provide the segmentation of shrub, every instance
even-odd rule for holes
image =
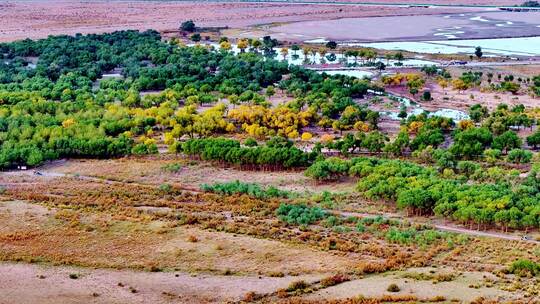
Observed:
[[[321,286],[325,287],[329,287],[345,282],[350,280],[350,279],[347,275],[343,274],[335,274],[335,275],[321,279]]]
[[[290,224],[304,225],[308,225],[326,217],[325,211],[318,207],[309,207],[303,204],[286,204],[282,203],[276,211],[276,214],[279,216],[280,220],[284,221]]]
[[[413,244],[422,245],[427,245],[435,243],[439,240],[448,237],[447,233],[437,231],[433,230],[427,230],[419,231],[414,228],[412,228],[401,230],[392,226],[386,233],[385,237],[389,242],[402,244],[405,245]]]
[[[181,164],[177,163],[173,163],[171,164],[167,164],[161,167],[162,170],[168,172],[177,173],[181,168],[182,167]]]
[[[154,143],[140,143],[133,147],[131,152],[136,155],[156,154],[158,153],[158,149],[156,144]]]
[[[159,189],[160,191],[168,193],[169,192],[172,190],[172,186],[168,184],[164,183],[166,184],[161,184],[159,187]]]
[[[335,216],[329,216],[324,222],[324,226],[327,227],[334,227],[340,224],[341,222],[340,218]]]
[[[273,271],[269,273],[268,276],[271,277],[283,277],[286,275],[283,272],[279,271]]]
[[[254,197],[261,199],[270,198],[290,198],[294,196],[292,192],[281,190],[272,186],[265,188],[261,187],[259,184],[253,183],[244,183],[237,180],[233,182],[223,183],[216,183],[212,185],[204,184],[200,186],[201,190],[208,192],[211,192],[229,195],[236,194],[247,194]]]
[[[446,297],[439,295],[440,296],[436,296],[429,299],[430,302],[445,302],[447,300]]]
[[[400,290],[399,286],[397,284],[393,283],[391,284],[387,287],[387,291],[392,292],[399,292]]]
[[[244,145],[248,147],[253,147],[258,146],[258,144],[256,140],[254,138],[250,137],[251,138],[247,138],[244,142]]]
[[[526,276],[527,275],[536,275],[540,274],[540,264],[538,264],[532,261],[523,259],[519,259],[511,264],[508,270],[511,273],[518,275]]]
[[[309,285],[308,283],[303,280],[298,280],[300,281],[294,281],[291,283],[289,285],[286,290],[286,291],[290,292],[298,290],[302,290],[308,287]]]
[[[252,302],[258,299],[260,297],[254,292],[252,291],[245,293],[242,300],[245,302]]]
[[[334,157],[316,162],[312,165],[305,171],[305,175],[313,178],[317,180],[322,181],[336,180],[345,175],[347,175],[351,164],[349,161]]]
[[[520,149],[512,149],[508,154],[508,161],[518,164],[525,163],[529,163],[531,160],[533,155],[532,152],[526,150]]]

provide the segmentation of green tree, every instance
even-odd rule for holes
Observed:
[[[365,148],[370,152],[372,153],[377,152],[381,152],[385,145],[386,141],[388,141],[388,137],[382,133],[378,131],[373,131],[368,134],[364,140],[362,144],[364,148]]]
[[[512,131],[507,131],[505,132],[499,136],[495,137],[493,141],[493,148],[501,150],[504,154],[511,149],[518,148],[522,147],[522,141],[516,133]]]
[[[193,20],[188,20],[183,22],[182,21],[180,28],[183,31],[189,32],[193,32],[196,30],[196,26]]]
[[[334,41],[328,41],[326,44],[326,46],[327,48],[332,49],[332,50],[337,48],[337,43]]]
[[[475,55],[479,60],[483,55],[482,48],[479,46],[478,45],[475,49]]]
[[[507,157],[510,162],[519,164],[524,163],[528,163],[531,161],[532,157],[532,152],[526,150],[520,149],[514,149],[510,150]]]
[[[493,137],[490,131],[486,128],[470,128],[457,132],[454,136],[454,143],[450,146],[449,151],[453,154],[458,158],[465,158],[467,159],[476,158],[482,155],[484,149],[490,146],[493,140]]]
[[[405,131],[400,131],[394,141],[388,144],[384,147],[384,152],[390,153],[397,156],[403,155],[405,149],[409,146],[410,142],[409,136],[407,132]]]
[[[194,33],[196,34],[192,34],[190,37],[191,40],[195,42],[200,42],[201,40],[201,35],[198,33]]]
[[[536,132],[527,137],[526,140],[528,145],[534,147],[532,148],[537,149],[538,145],[540,145],[540,131],[536,131]]]

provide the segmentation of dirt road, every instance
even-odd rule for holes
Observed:
[[[463,234],[482,237],[486,237],[502,239],[508,240],[529,242],[531,243],[540,244],[540,241],[532,240],[524,240],[521,236],[497,232],[489,231],[483,231],[464,228],[453,224],[440,223],[434,222],[426,222],[424,223],[428,224],[437,230]],[[327,210],[330,212],[340,215],[344,217],[354,216],[361,217],[368,217],[381,216],[384,218],[399,220],[403,220],[403,215],[395,213],[382,213],[378,214],[341,211]]]

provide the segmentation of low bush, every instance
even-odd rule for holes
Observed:
[[[161,167],[162,170],[168,172],[175,173],[179,172],[182,166],[178,163],[173,163],[171,164],[167,164]]]
[[[523,259],[519,259],[512,263],[509,268],[509,272],[518,275],[523,276],[532,275],[536,275],[540,274],[540,264],[536,263],[532,261]]]
[[[350,279],[347,275],[343,274],[335,274],[335,275],[328,277],[322,279],[320,283],[322,287],[330,287],[350,280]]]
[[[308,287],[309,285],[308,283],[303,280],[298,280],[300,281],[294,281],[291,283],[289,285],[286,290],[286,291],[290,292],[298,290],[302,290]]]
[[[202,191],[229,195],[236,194],[247,194],[254,197],[261,199],[276,197],[277,198],[289,198],[293,197],[293,193],[288,191],[284,191],[272,186],[265,188],[261,187],[259,184],[253,183],[244,183],[237,180],[233,182],[221,183],[217,183],[210,185],[206,184],[202,184],[200,187]]]
[[[446,233],[433,230],[417,230],[414,228],[405,229],[401,230],[392,226],[386,233],[385,237],[389,242],[396,243],[404,245],[416,244],[417,245],[428,245],[432,244],[441,239],[446,239],[449,235]]]
[[[400,290],[399,286],[397,284],[393,283],[391,284],[387,287],[387,291],[392,292],[399,292]]]
[[[257,141],[253,138],[249,137],[251,138],[247,138],[244,142],[244,145],[248,147],[253,147],[258,146],[258,145]]]
[[[276,211],[276,213],[282,221],[286,222],[290,224],[304,225],[308,225],[313,223],[326,217],[327,215],[325,211],[318,207],[310,207],[303,204],[288,204],[282,203]]]

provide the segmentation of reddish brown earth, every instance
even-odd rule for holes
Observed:
[[[400,0],[369,0],[365,1],[359,0],[339,0],[339,2],[354,2],[377,3],[395,4],[412,3],[422,4],[445,5],[481,5],[485,6],[496,5],[504,6],[509,5],[519,5],[525,1],[518,0],[414,0],[410,1]],[[337,0],[315,0],[321,2],[334,2]],[[309,0],[296,0],[297,2],[304,1],[311,1]]]
[[[10,41],[27,38],[43,38],[49,35],[106,32],[125,29],[148,29],[165,30],[176,29],[181,21],[192,18],[200,26],[217,26],[242,27],[272,23],[357,17],[436,14],[453,12],[457,9],[449,8],[427,9],[423,8],[333,5],[237,3],[212,3],[164,1],[102,1],[92,0],[88,1],[66,0],[54,1],[31,0],[27,1],[0,1],[0,41]],[[476,2],[488,2],[483,0],[477,0]],[[489,0],[497,2],[501,0]]]

